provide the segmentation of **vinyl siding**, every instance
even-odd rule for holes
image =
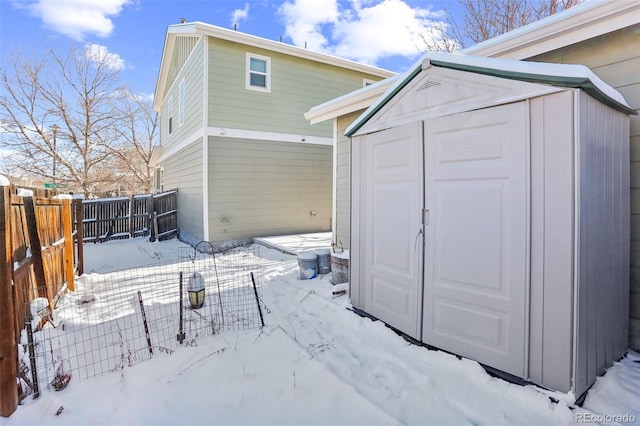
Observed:
[[[173,155],[161,164],[163,171],[164,189],[179,188],[177,201],[179,206],[178,221],[181,236],[190,236],[187,240],[194,238],[199,242],[203,239],[203,182],[202,139],[199,140]]]
[[[586,65],[598,76],[621,93],[633,108],[640,108],[640,39],[640,23],[632,26],[564,48],[531,58],[529,60],[559,63],[574,63]],[[631,245],[631,267],[630,320],[629,347],[640,351],[640,116],[631,116],[630,130],[631,206],[631,229],[630,233]]]
[[[332,150],[330,146],[209,137],[209,220],[211,241],[242,239],[260,236],[307,232],[330,231],[332,187]],[[310,214],[311,210],[315,210],[315,217]]]
[[[199,43],[195,48],[190,51],[190,55],[184,64],[184,68],[177,75],[164,101],[161,112],[161,141],[163,149],[165,152],[173,146],[182,142],[187,138],[193,136],[194,133],[202,129],[203,125],[203,93],[204,89],[203,72],[203,51],[204,53],[203,43]],[[184,123],[180,126],[179,119],[179,83],[184,77],[185,83],[185,116]],[[173,100],[173,132],[169,136],[169,124],[167,107],[170,96]]]
[[[579,269],[576,328],[577,334],[575,392],[579,396],[615,361],[619,359],[628,349],[628,329],[620,325],[627,324],[629,313],[629,199],[628,123],[625,116],[582,93],[580,100],[579,159],[580,193],[578,209],[579,232],[578,255]]]
[[[222,127],[312,136],[332,137],[332,126],[329,121],[311,126],[303,116],[304,112],[316,105],[363,87],[363,77],[376,81],[381,78],[278,53],[245,46],[232,42],[209,38],[209,126]],[[271,58],[271,92],[267,93],[246,89],[246,52]]]
[[[574,133],[572,124],[575,116],[573,105],[574,91],[565,91],[530,100],[531,162],[531,218],[530,295],[529,378],[535,382],[556,390],[567,392],[571,390],[572,356],[573,317],[572,311],[574,288],[574,196],[575,192],[574,173]]]
[[[348,138],[344,135],[346,128],[365,110],[361,110],[337,118],[337,165],[336,172],[337,176],[336,183],[336,234],[333,239],[338,245],[342,245],[347,250],[350,246],[350,143]]]
[[[170,89],[190,55],[192,51],[200,39],[200,37],[193,37],[195,36],[187,37],[183,36],[181,37],[177,37],[171,59],[170,63],[170,67],[167,78],[166,90]],[[166,91],[165,93],[162,95],[166,95]]]

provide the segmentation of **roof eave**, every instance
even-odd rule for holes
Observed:
[[[173,45],[177,36],[183,35],[187,36],[204,35],[226,40],[271,51],[285,54],[364,73],[383,78],[391,77],[396,74],[391,71],[326,54],[313,51],[276,41],[266,39],[248,34],[219,27],[201,22],[196,21],[190,23],[170,25],[167,30],[158,77],[154,93],[154,111],[159,112],[163,101],[162,94],[168,73],[168,66]]]
[[[345,137],[352,137],[365,123],[381,109],[403,88],[422,71],[421,62],[418,62],[396,81],[395,85],[393,85],[379,98],[380,102],[375,103],[372,105],[345,130]]]
[[[210,36],[251,46],[271,51],[311,60],[376,76],[385,78],[396,74],[391,71],[377,67],[360,63],[335,56],[306,49],[280,42],[271,40],[248,34],[219,27],[201,22],[193,22],[194,28],[197,32]]]
[[[640,22],[640,2],[630,1],[591,0],[546,18],[493,38],[461,51],[462,54],[514,59],[524,59],[529,58],[636,24]]]
[[[371,86],[358,90],[316,106],[311,109],[304,114],[305,119],[309,120],[311,125],[367,108],[387,90],[392,86],[395,81],[395,76],[376,83],[375,87]]]

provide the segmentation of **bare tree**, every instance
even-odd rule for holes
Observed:
[[[118,107],[122,121],[116,129],[118,134],[117,143],[110,145],[111,152],[117,160],[116,166],[121,176],[120,184],[129,191],[148,193],[152,191],[153,175],[150,163],[152,151],[159,131],[159,115],[153,111],[152,101],[124,91]]]
[[[448,16],[446,20],[434,24],[429,33],[421,35],[425,50],[436,52],[455,52],[469,45],[481,42],[567,9],[583,2],[585,0],[458,0],[463,10],[463,24],[461,28],[449,12],[444,8]]]
[[[131,110],[128,105],[130,96],[122,96],[128,91],[118,82],[119,72],[108,53],[72,47],[65,56],[49,48],[40,58],[26,57],[19,53],[11,57],[8,67],[0,69],[0,145],[12,154],[5,158],[8,170],[66,187],[68,190],[81,193],[88,197],[118,188],[123,175],[122,158],[135,162],[139,153],[130,143],[133,139],[129,137],[132,126],[139,127],[138,120],[147,120],[150,116],[144,115],[139,108]],[[155,134],[153,132],[142,161],[151,153],[150,145]],[[157,118],[152,116],[153,127],[157,127]],[[148,167],[142,170],[143,174],[149,175]],[[124,149],[128,154],[118,154]]]
[[[464,9],[464,26],[462,31],[466,37],[476,44],[541,19],[581,3],[584,0],[459,0]]]
[[[443,22],[434,22],[427,34],[420,34],[425,50],[433,52],[439,52],[454,53],[461,49],[462,45],[460,42],[461,38],[455,35],[457,27],[454,24],[453,18],[447,18],[447,21]]]

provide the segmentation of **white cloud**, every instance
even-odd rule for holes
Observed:
[[[107,37],[112,33],[114,26],[111,17],[116,16],[120,13],[124,6],[129,4],[130,0],[36,0],[20,5],[35,15],[41,18],[45,26],[55,31],[63,34],[77,41],[83,41],[87,35],[94,35],[100,37]]]
[[[337,0],[293,0],[293,2],[286,2],[280,7],[279,12],[283,18],[286,30],[286,36],[290,37],[295,45],[300,46],[306,46],[310,49],[320,51],[328,51],[330,42],[324,35],[322,29],[323,25],[334,24],[338,21],[339,16]]]
[[[374,64],[383,58],[399,55],[411,57],[420,54],[419,47],[424,45],[421,36],[430,37],[434,23],[446,19],[443,11],[433,11],[428,7],[410,7],[404,0],[291,0],[284,3],[279,10],[286,27],[286,34],[296,46],[304,46],[306,42],[308,48],[367,63]]]
[[[231,17],[232,19],[232,26],[238,25],[240,21],[243,20],[247,19],[250,6],[249,7],[249,3],[245,3],[245,5],[244,9],[238,9],[234,10]]]
[[[102,45],[96,44],[87,44],[84,46],[85,50],[84,53],[87,58],[93,61],[98,62],[103,62],[110,68],[119,71],[125,69],[125,62],[118,54],[109,52],[107,47]]]

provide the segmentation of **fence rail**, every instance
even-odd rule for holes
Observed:
[[[63,303],[66,290],[75,290],[75,274],[83,275],[83,242],[149,236],[151,241],[168,238],[177,234],[177,190],[156,194],[138,195],[127,198],[88,200],[55,199],[56,191],[35,189],[25,196],[18,196],[18,188],[14,186],[0,186],[0,291],[0,389],[0,416],[7,417],[15,411],[20,397],[16,380],[30,380],[20,374],[24,371],[31,370],[34,396],[39,394],[35,360],[37,356],[33,337],[49,327],[55,329],[54,324],[58,321],[56,307],[59,302]],[[25,351],[33,364],[27,368],[17,364],[18,342],[26,335]]]
[[[26,324],[31,331],[32,322],[38,329],[50,320],[57,301],[65,289],[74,290],[74,272],[76,260],[74,249],[73,212],[71,199],[51,199],[55,192],[38,190],[24,196],[17,196],[18,190],[15,186],[0,186],[0,206],[2,213],[0,217],[0,255],[2,259],[0,263],[0,388],[4,389],[0,395],[0,416],[8,416],[16,409],[18,400],[16,380],[18,374],[17,355],[17,343]],[[34,349],[30,340],[29,351]]]
[[[138,195],[127,197],[109,198],[83,201],[83,242],[102,242],[117,239],[124,239],[145,236],[149,236],[151,240],[171,238],[177,234],[177,190],[172,190],[163,193]]]

